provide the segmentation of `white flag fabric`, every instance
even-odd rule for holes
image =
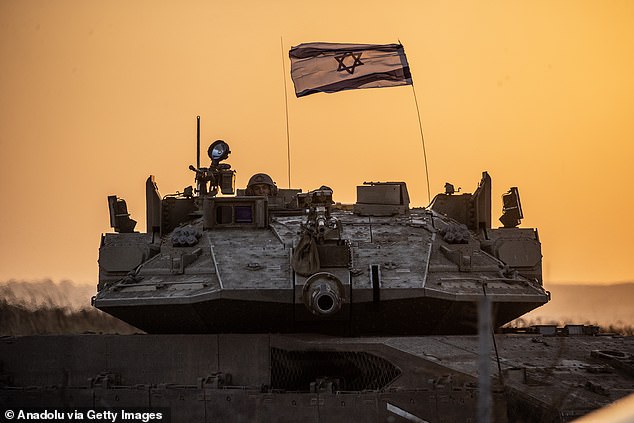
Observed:
[[[289,55],[291,62],[291,76],[294,83],[296,96],[300,97],[319,92],[331,93],[351,89],[388,87],[412,84],[411,74],[403,46],[399,44],[387,44],[383,45],[369,44],[349,44],[316,42],[300,44],[291,48]]]

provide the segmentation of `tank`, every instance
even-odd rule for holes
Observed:
[[[355,204],[339,204],[327,180],[316,181],[314,190],[280,189],[267,173],[255,173],[243,189],[235,189],[235,172],[228,163],[229,144],[218,139],[209,148],[210,166],[190,166],[196,182],[179,193],[161,196],[153,175],[146,180],[146,229],[139,233],[124,200],[114,195],[107,198],[113,232],[102,235],[99,251],[99,281],[93,305],[147,332],[135,335],[77,335],[0,337],[0,411],[7,418],[29,410],[48,420],[67,412],[77,421],[246,422],[567,422],[634,392],[634,338],[599,334],[596,327],[572,324],[560,329],[552,324],[514,330],[499,327],[550,300],[542,285],[541,250],[537,229],[519,227],[523,215],[518,188],[512,187],[504,194],[500,228],[494,228],[491,214],[491,179],[486,171],[472,193],[458,193],[449,182],[426,208],[411,208],[406,182],[364,182],[358,186]]]
[[[455,192],[450,183],[426,208],[411,208],[406,182],[365,182],[357,187],[356,204],[338,204],[333,190],[324,184],[311,191],[278,188],[270,176],[260,173],[252,176],[246,189],[234,189],[235,171],[225,162],[230,152],[227,142],[218,140],[209,147],[210,167],[190,167],[195,173],[195,187],[187,187],[182,192],[161,197],[153,175],[146,180],[147,231],[136,233],[123,199],[109,196],[110,220],[115,233],[103,234],[99,251],[99,284],[94,306],[149,333],[315,333],[346,336],[391,335],[464,334],[476,333],[477,303],[484,295],[492,302],[494,327],[504,324],[549,301],[549,293],[542,287],[541,250],[537,229],[518,227],[523,216],[518,189],[512,186],[504,195],[500,229],[491,227],[491,178],[485,171],[473,194]]]

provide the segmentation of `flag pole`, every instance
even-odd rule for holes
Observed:
[[[287,158],[288,180],[288,188],[291,188],[291,167],[290,144],[289,124],[288,111],[288,99],[286,81],[286,74],[284,60],[285,62],[284,53],[284,49],[283,38],[284,37],[280,36],[283,76],[285,107],[286,128],[287,146]]]
[[[428,198],[428,202],[431,203],[430,192],[430,187],[427,158],[426,150],[423,132],[422,122],[418,103],[414,85],[413,80],[411,84],[414,98],[416,107],[419,126],[421,140],[424,158],[425,169],[427,189]]]

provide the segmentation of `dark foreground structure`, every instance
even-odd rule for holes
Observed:
[[[478,399],[477,383],[478,336],[451,336],[356,338],[302,335],[76,335],[6,338],[0,339],[0,358],[2,362],[0,398],[1,411],[26,407],[55,408],[121,408],[168,409],[174,422],[475,422]],[[494,371],[492,413],[495,422],[566,422],[634,392],[634,339],[629,337],[583,336],[546,336],[539,334],[496,335],[501,377],[497,371],[497,359],[494,353],[489,358]]]
[[[108,197],[113,232],[102,236],[99,254],[99,287],[93,305],[150,334],[121,336],[95,335],[0,338],[0,411],[29,407],[160,410],[163,422],[471,422],[486,414],[495,422],[565,422],[634,391],[633,339],[596,337],[575,326],[561,333],[544,327],[535,333],[493,335],[493,330],[550,300],[542,285],[541,248],[537,230],[518,227],[523,216],[517,187],[503,195],[502,228],[491,227],[491,179],[485,171],[474,194],[458,194],[449,183],[427,208],[411,208],[405,182],[369,182],[357,187],[357,203],[348,206],[333,202],[333,191],[325,185],[306,193],[296,189],[279,189],[267,174],[255,174],[245,190],[234,191],[235,172],[225,162],[230,146],[218,140],[209,147],[210,167],[190,167],[196,174],[196,187],[186,187],[182,193],[161,197],[153,177],[146,180],[147,230],[139,234],[122,198]]]

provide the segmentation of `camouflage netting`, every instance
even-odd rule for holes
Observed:
[[[298,274],[304,276],[308,276],[320,270],[320,261],[316,243],[313,237],[306,231],[302,236],[294,250],[291,262],[294,271]]]

